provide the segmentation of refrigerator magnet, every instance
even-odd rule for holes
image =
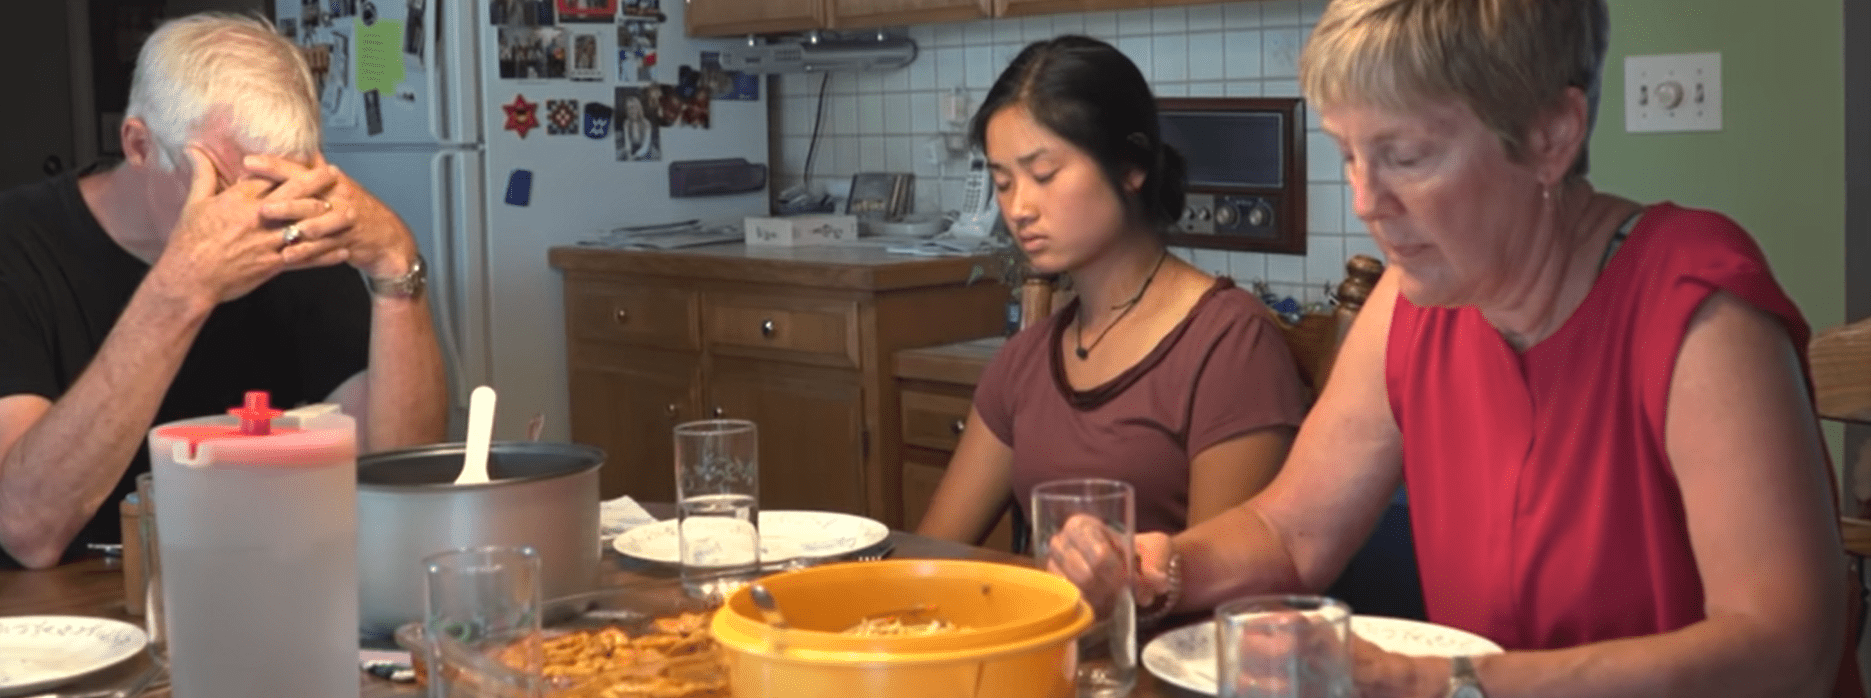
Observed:
[[[578,101],[569,99],[548,99],[545,103],[548,116],[547,118],[546,131],[548,135],[574,135],[580,132],[579,126]]]
[[[538,104],[526,101],[523,95],[516,95],[512,102],[501,105],[506,115],[506,119],[503,129],[517,132],[520,138],[524,138],[531,129],[540,125],[536,113]]]
[[[507,186],[504,200],[508,204],[516,206],[528,206],[530,202],[530,196],[532,185],[532,171],[525,169],[516,169],[511,172]]]
[[[613,108],[609,105],[597,102],[586,102],[584,108],[584,133],[588,138],[601,140],[609,137],[613,115]]]

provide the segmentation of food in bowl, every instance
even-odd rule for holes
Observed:
[[[873,614],[860,619],[857,624],[846,630],[843,634],[864,637],[903,636],[923,636],[958,631],[967,629],[936,615],[936,607],[925,604],[908,609]]]
[[[629,629],[615,625],[546,636],[540,644],[543,661],[541,675],[548,681],[549,695],[559,698],[725,698],[728,694],[726,674],[722,667],[721,650],[708,631],[709,613],[685,612],[675,616],[657,618],[639,628]],[[499,658],[504,665],[517,670],[525,668],[524,640],[508,647]]]

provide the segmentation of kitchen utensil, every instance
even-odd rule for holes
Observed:
[[[457,442],[372,454],[359,459],[357,500],[361,541],[358,551],[362,635],[371,646],[388,647],[397,626],[424,618],[422,559],[438,551],[492,545],[531,546],[541,555],[543,594],[554,598],[594,589],[599,572],[598,471],[605,457],[601,450],[586,445],[542,442],[493,442],[490,447],[488,484],[453,485],[463,461],[464,444]]]
[[[170,676],[175,694],[195,698],[248,697],[257,684],[277,687],[270,694],[279,698],[357,696],[357,565],[356,424],[333,405],[317,405],[285,413],[270,408],[265,392],[249,392],[244,406],[230,410],[231,415],[187,420],[156,426],[148,435],[156,499],[157,549],[161,610],[161,632],[167,635]]]
[[[734,694],[738,698],[849,694],[854,686],[863,686],[863,693],[897,698],[1026,696],[1056,698],[1072,695],[1073,640],[1092,623],[1092,613],[1070,581],[1029,567],[965,560],[891,560],[831,564],[771,575],[759,581],[773,596],[786,598],[785,651],[775,651],[772,640],[776,632],[754,602],[751,586],[734,593],[710,623],[715,637],[725,650]],[[923,605],[933,606],[942,617],[965,631],[918,635],[845,635],[867,615]]]
[[[488,483],[487,462],[496,399],[496,393],[491,387],[483,385],[476,388],[471,392],[463,467],[453,484],[460,485]]]
[[[1096,570],[1095,583],[1085,588],[1086,600],[1097,616],[1098,625],[1078,639],[1078,695],[1083,696],[1123,696],[1136,684],[1137,656],[1135,606],[1131,578],[1133,568],[1134,492],[1130,485],[1122,481],[1094,479],[1069,479],[1044,482],[1032,489],[1032,540],[1037,561],[1043,568],[1054,554],[1055,535],[1070,536],[1081,534],[1067,529],[1079,524],[1091,524],[1079,530],[1099,537],[1116,554],[1112,569]]]
[[[768,625],[772,627],[770,638],[773,644],[772,651],[776,654],[783,654],[786,631],[789,627],[775,600],[763,585],[757,582],[749,586],[749,596],[761,612]]]

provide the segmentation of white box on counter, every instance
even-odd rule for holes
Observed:
[[[744,221],[745,241],[747,245],[780,246],[800,246],[843,243],[856,240],[858,236],[857,218],[853,215],[810,214],[790,217],[746,217]]]

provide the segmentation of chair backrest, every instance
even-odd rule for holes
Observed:
[[[1821,418],[1848,424],[1871,426],[1871,318],[1821,331],[1810,341],[1807,352],[1813,380],[1815,405]],[[1856,506],[1856,515],[1861,518],[1871,513],[1871,459],[1871,442],[1867,442],[1847,468],[1842,486]],[[1845,525],[1847,546],[1860,555],[1871,554],[1871,524],[1849,522]]]
[[[1346,262],[1346,277],[1337,288],[1338,305],[1332,313],[1312,313],[1301,316],[1298,322],[1290,323],[1275,313],[1275,321],[1282,329],[1290,351],[1294,356],[1301,379],[1313,392],[1315,398],[1321,391],[1345,332],[1371,292],[1384,267],[1381,261],[1365,255],[1355,255]],[[1026,327],[1047,317],[1055,306],[1069,300],[1070,292],[1059,288],[1055,277],[1031,276],[1022,285],[1021,328]]]

